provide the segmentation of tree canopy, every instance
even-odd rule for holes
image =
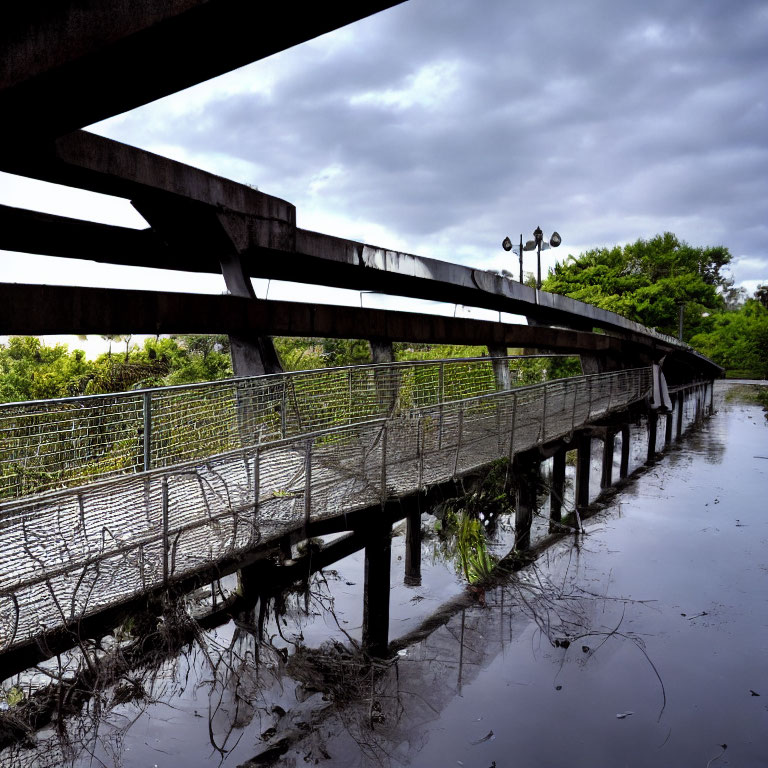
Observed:
[[[558,263],[542,285],[544,290],[565,295],[617,313],[668,334],[677,336],[679,304],[684,303],[684,339],[710,329],[712,315],[725,309],[722,292],[733,285],[721,272],[732,259],[727,248],[720,246],[704,248],[690,246],[669,232],[647,240],[639,239],[634,243],[621,247],[593,249],[577,257],[569,256],[564,263]]]

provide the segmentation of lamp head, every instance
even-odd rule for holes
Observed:
[[[541,243],[543,239],[543,232],[540,227],[537,227],[534,231],[533,233],[534,239],[537,245]]]
[[[549,242],[552,247],[557,247],[561,244],[562,240],[560,234],[555,231],[552,235]]]
[[[505,237],[505,238],[502,243],[502,246],[505,251],[509,251],[512,249],[512,245],[511,241],[509,237]]]

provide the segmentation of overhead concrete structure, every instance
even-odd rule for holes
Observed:
[[[58,136],[134,108],[311,39],[395,5],[404,0],[360,0],[354,3],[343,2],[303,3],[290,0],[266,5],[249,0],[128,0],[38,0],[34,2],[9,4],[3,9],[0,40],[3,56],[0,65],[0,113],[6,116],[0,129],[3,138],[36,140]]]
[[[397,4],[393,2],[329,3],[313,9],[291,3],[273,7],[267,24],[262,6],[243,0],[170,0],[161,4],[115,0],[99,4],[76,0],[49,1],[10,9],[0,34],[5,54],[0,74],[0,107],[9,118],[0,129],[0,170],[128,199],[151,225],[140,231],[0,206],[0,248],[119,264],[223,274],[231,296],[214,298],[135,292],[130,315],[114,307],[126,293],[4,285],[0,288],[3,298],[0,333],[109,332],[227,331],[232,337],[236,375],[252,375],[280,368],[270,337],[279,334],[369,338],[382,350],[393,339],[487,344],[497,350],[509,345],[580,352],[587,371],[603,371],[649,361],[665,361],[665,373],[675,368],[677,380],[720,374],[718,368],[683,344],[611,312],[517,283],[502,275],[296,228],[296,208],[285,200],[158,155],[80,130],[83,126],[150,101]],[[396,312],[322,308],[256,300],[249,277],[296,281],[467,305],[528,317],[530,326],[458,320]],[[38,306],[33,316],[20,308]]]

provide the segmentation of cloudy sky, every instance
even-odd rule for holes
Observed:
[[[732,276],[751,291],[768,276],[768,3],[747,0],[618,2],[611,0],[526,4],[500,0],[413,0],[290,50],[92,127],[96,132],[244,182],[296,204],[299,227],[489,269],[516,268],[500,245],[504,235],[528,237],[536,226],[560,232],[564,244],[550,255],[561,258],[593,247],[628,242],[668,230],[694,245],[726,245],[733,255]],[[132,226],[146,226],[128,203],[69,191],[0,175],[0,202]],[[5,280],[95,283],[126,286],[145,282],[117,268],[103,267],[84,278],[77,266],[8,253],[0,255]],[[221,291],[217,278],[173,279],[163,287]]]

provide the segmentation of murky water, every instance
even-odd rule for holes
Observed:
[[[223,766],[287,765],[538,766],[768,766],[768,424],[760,407],[725,397],[727,385],[716,393],[717,413],[654,466],[627,485],[602,512],[586,521],[584,535],[562,540],[530,565],[494,589],[467,588],[456,560],[434,530],[435,518],[425,515],[421,586],[403,583],[403,535],[393,538],[389,636],[399,650],[391,662],[371,662],[355,649],[362,633],[364,562],[360,552],[343,559],[267,608],[256,594],[239,605],[235,620],[195,625],[187,615],[212,609],[210,596],[199,593],[182,601],[182,610],[142,629],[124,626],[123,652],[109,636],[93,654],[101,660],[130,656],[123,668],[112,661],[106,687],[91,678],[78,679],[83,699],[79,714],[31,735],[17,734],[18,745],[0,752],[0,765]],[[500,557],[511,549],[514,537],[509,519],[499,519],[490,552]],[[42,678],[38,670],[4,682],[24,687]],[[646,449],[638,434],[633,446],[633,466],[640,464]],[[219,604],[236,584],[233,578],[222,583]],[[60,677],[55,661],[42,666]],[[71,682],[60,697],[74,699]]]

